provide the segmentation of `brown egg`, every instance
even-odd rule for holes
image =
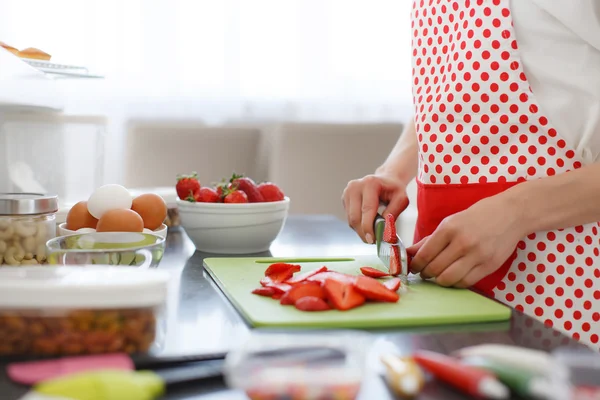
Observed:
[[[87,201],[80,201],[73,206],[68,213],[66,219],[66,227],[67,229],[75,231],[82,228],[96,228],[98,220],[91,215],[88,210],[87,205]]]
[[[132,210],[138,213],[142,218],[144,222],[144,228],[154,230],[160,227],[166,218],[167,214],[167,206],[164,200],[161,196],[154,194],[144,194],[134,198],[132,205]]]
[[[139,214],[129,209],[115,209],[106,212],[99,220],[96,228],[97,232],[142,232],[144,227],[143,220]]]

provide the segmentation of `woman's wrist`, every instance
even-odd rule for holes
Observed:
[[[395,165],[391,165],[387,163],[382,164],[381,166],[376,169],[375,174],[393,178],[402,181],[406,186],[413,179],[415,178],[415,174],[411,174],[410,172],[413,168],[400,162]]]

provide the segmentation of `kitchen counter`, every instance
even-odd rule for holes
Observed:
[[[170,231],[167,240],[167,250],[159,268],[173,272],[174,280],[168,311],[167,334],[164,346],[157,354],[170,355],[225,351],[249,329],[247,325],[214,284],[203,268],[203,259],[210,255],[195,251],[194,246],[182,230]],[[393,399],[379,374],[382,370],[377,356],[384,352],[407,353],[418,348],[427,349],[447,353],[462,347],[484,343],[497,343],[512,344],[549,351],[561,345],[578,346],[578,344],[538,322],[514,311],[511,322],[477,324],[397,330],[392,329],[375,331],[376,341],[368,364],[374,366],[362,387],[359,400],[378,399]],[[269,251],[258,256],[293,257],[366,255],[375,253],[375,247],[363,244],[344,222],[330,216],[291,216],[288,220],[282,233]],[[221,400],[242,400],[247,398],[243,393],[229,390],[219,381],[212,384],[185,386],[169,393],[164,400]],[[464,399],[463,395],[438,384],[429,383],[419,399]],[[10,383],[1,369],[0,376],[0,400],[13,400],[25,393],[27,389]]]

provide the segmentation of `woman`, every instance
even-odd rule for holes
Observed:
[[[522,311],[598,350],[600,337],[600,162],[600,72],[600,6],[596,0],[581,0],[575,3],[562,0],[415,0],[412,11],[413,85],[415,116],[382,166],[372,175],[350,182],[342,196],[350,224],[366,242],[373,243],[373,220],[380,202],[388,204],[385,213],[399,214],[407,207],[406,184],[416,177],[418,185],[418,217],[412,254],[411,270],[444,286],[468,287]]]

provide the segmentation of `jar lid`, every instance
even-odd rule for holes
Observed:
[[[54,213],[58,210],[58,197],[55,195],[48,195],[32,193],[0,193],[0,215],[30,215]]]
[[[133,308],[158,306],[166,300],[170,274],[164,271],[144,269],[130,267],[109,267],[79,266],[41,267],[0,267],[0,309],[49,309],[62,308],[73,309],[90,308],[94,309],[109,308]]]

